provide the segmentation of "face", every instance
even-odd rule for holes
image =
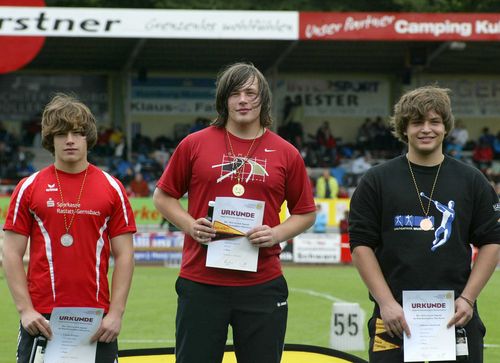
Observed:
[[[434,111],[430,110],[422,120],[411,120],[408,124],[406,135],[408,138],[408,142],[409,152],[419,156],[426,157],[436,156],[442,154],[442,144],[446,133],[444,124],[441,116]]]
[[[85,163],[87,159],[87,141],[82,132],[75,131],[71,131],[66,133],[61,133],[54,135],[54,153],[56,162],[62,164],[71,165],[75,165],[79,163]]]
[[[260,117],[261,107],[260,103],[258,83],[257,79],[251,79],[239,89],[234,91],[229,95],[228,102],[228,124],[233,124],[236,126],[243,127],[257,124],[260,125]]]

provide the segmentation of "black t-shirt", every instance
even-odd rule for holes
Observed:
[[[425,216],[408,165],[407,156],[401,156],[370,169],[361,180],[351,199],[349,219],[349,230],[351,250],[361,245],[373,248],[385,278],[396,300],[401,303],[402,290],[440,290],[453,289],[457,297],[462,291],[470,274],[472,253],[470,244],[480,247],[485,244],[500,244],[500,205],[498,197],[493,188],[479,170],[455,159],[445,156],[432,197],[428,215],[433,222],[433,228],[425,232],[420,226],[420,222]],[[425,167],[412,164],[412,169],[420,192],[429,198],[438,167]],[[422,196],[422,202],[426,212],[429,200]]]

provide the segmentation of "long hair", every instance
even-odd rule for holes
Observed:
[[[236,63],[228,66],[218,75],[216,85],[216,109],[218,114],[212,125],[220,128],[225,126],[227,122],[229,114],[228,107],[228,100],[231,93],[242,88],[247,82],[257,80],[259,92],[258,97],[258,103],[261,107],[260,118],[260,122],[263,127],[267,127],[272,124],[271,107],[271,92],[267,81],[261,72],[251,63]]]
[[[452,113],[450,97],[449,96],[450,90],[432,85],[418,88],[405,93],[394,107],[394,114],[391,118],[390,122],[393,129],[393,135],[404,143],[408,143],[408,138],[405,134],[407,130],[408,125],[411,120],[423,120],[429,111],[433,111],[440,115],[443,121],[447,136],[454,126],[454,117]]]
[[[97,131],[95,118],[89,108],[75,97],[61,93],[57,93],[46,106],[43,112],[41,126],[41,142],[43,147],[54,154],[54,135],[61,133],[67,133],[71,131],[80,131],[86,138],[88,151],[95,146],[97,139]]]

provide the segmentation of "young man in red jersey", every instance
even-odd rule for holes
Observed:
[[[97,341],[96,363],[113,363],[118,355],[117,337],[120,331],[134,266],[132,235],[136,230],[134,217],[123,186],[118,180],[88,162],[87,153],[96,143],[97,136],[95,119],[89,108],[76,99],[59,93],[46,105],[42,118],[42,145],[54,155],[54,164],[47,167],[22,180],[13,193],[4,229],[3,264],[7,281],[21,320],[17,354],[17,363],[27,363],[35,336],[42,335],[51,339],[52,333],[48,319],[54,307],[82,307],[103,308],[105,315],[98,330],[91,340]],[[114,256],[114,269],[110,294],[107,277],[110,254]],[[29,241],[30,256],[27,275],[24,270],[23,259]]]
[[[287,304],[288,290],[280,265],[280,242],[289,240],[313,225],[315,218],[315,205],[304,163],[296,148],[268,129],[271,124],[271,97],[268,84],[261,72],[251,64],[237,63],[228,67],[218,75],[216,95],[217,119],[211,126],[188,136],[179,144],[157,185],[154,195],[155,206],[171,222],[185,232],[181,271],[176,286],[178,301],[176,324],[176,358],[178,363],[221,362],[227,337],[228,325],[232,325],[235,350],[238,362],[280,362],[283,349],[287,318]],[[237,201],[260,201],[265,202],[263,224],[246,232],[247,243],[259,248],[256,272],[206,266],[207,246],[216,235],[211,222],[206,217],[208,203],[217,197],[230,197]],[[291,216],[280,224],[279,211],[285,200]],[[187,192],[189,200],[187,212],[180,206],[179,199]]]

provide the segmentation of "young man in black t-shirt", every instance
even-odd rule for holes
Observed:
[[[361,180],[351,200],[349,222],[349,232],[353,261],[366,285],[375,304],[373,315],[369,322],[370,345],[369,350],[370,362],[396,363],[403,362],[403,334],[410,336],[410,329],[402,309],[402,294],[404,290],[454,290],[455,296],[454,317],[448,322],[448,326],[464,327],[467,332],[470,362],[479,363],[483,362],[483,340],[485,328],[478,314],[476,300],[496,267],[500,252],[500,204],[496,193],[478,170],[443,154],[443,140],[453,128],[454,122],[447,89],[430,86],[416,89],[405,94],[395,106],[392,121],[395,137],[408,145],[408,153],[369,170]],[[478,256],[471,270],[471,243],[479,248]]]

